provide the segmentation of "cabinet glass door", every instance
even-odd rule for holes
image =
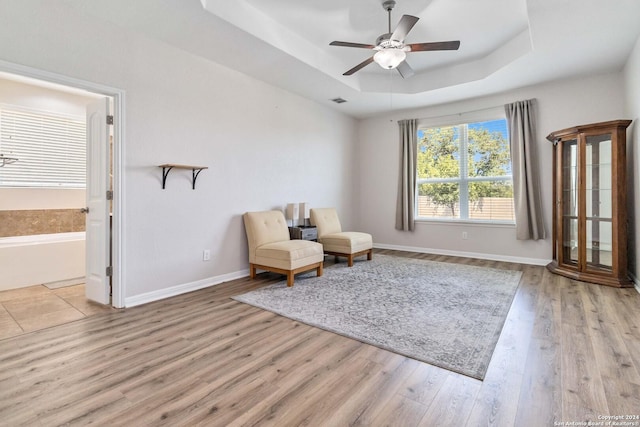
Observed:
[[[586,158],[586,178],[585,182],[586,206],[586,265],[588,270],[599,270],[612,271],[612,250],[613,246],[612,223],[612,164],[611,160],[612,152],[611,134],[586,136],[585,154]]]
[[[562,166],[561,189],[563,193],[561,197],[562,203],[561,209],[562,221],[561,227],[562,241],[561,251],[562,255],[561,262],[566,265],[578,266],[578,157],[578,145],[576,139],[564,141],[562,144]]]

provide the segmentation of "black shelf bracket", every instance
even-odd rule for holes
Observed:
[[[194,169],[196,168],[192,169],[192,189],[195,190],[195,188],[196,180],[198,176],[203,169],[202,168],[198,169]]]
[[[163,170],[162,185],[162,189],[165,189],[166,181],[168,174],[173,168],[173,166],[164,167],[163,165],[162,170]]]
[[[162,189],[165,189],[166,185],[166,181],[169,173],[173,168],[182,169],[190,169],[192,172],[192,189],[195,190],[195,186],[197,178],[202,170],[209,168],[205,166],[192,166],[188,165],[168,164],[164,164],[158,166],[162,168]]]

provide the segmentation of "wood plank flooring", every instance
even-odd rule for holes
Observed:
[[[96,315],[78,321],[0,340],[0,426],[100,425],[315,426],[553,426],[559,423],[598,421],[599,416],[640,414],[640,296],[635,289],[617,289],[587,284],[553,275],[542,267],[451,257],[380,250],[376,253],[523,271],[523,276],[484,381],[469,378],[231,300],[231,296],[279,281],[283,277],[269,273],[259,275],[257,280],[242,279],[138,307]],[[353,269],[367,262],[357,259]],[[331,268],[332,258],[327,258],[326,268]]]

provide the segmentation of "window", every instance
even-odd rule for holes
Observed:
[[[72,117],[56,113],[24,109],[17,107],[0,105],[0,152],[6,156],[19,158],[16,163],[0,168],[0,187],[56,187],[85,188],[86,152],[86,122],[84,117]]]
[[[506,119],[493,120],[436,127],[421,127],[418,131],[416,219],[451,219],[484,222],[514,222],[513,186]]]

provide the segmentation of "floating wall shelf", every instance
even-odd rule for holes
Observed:
[[[209,168],[205,166],[179,165],[178,164],[163,164],[158,166],[162,168],[163,173],[162,182],[162,189],[165,189],[166,180],[169,173],[172,169],[188,169],[192,171],[192,189],[195,189],[196,180],[201,171]]]

